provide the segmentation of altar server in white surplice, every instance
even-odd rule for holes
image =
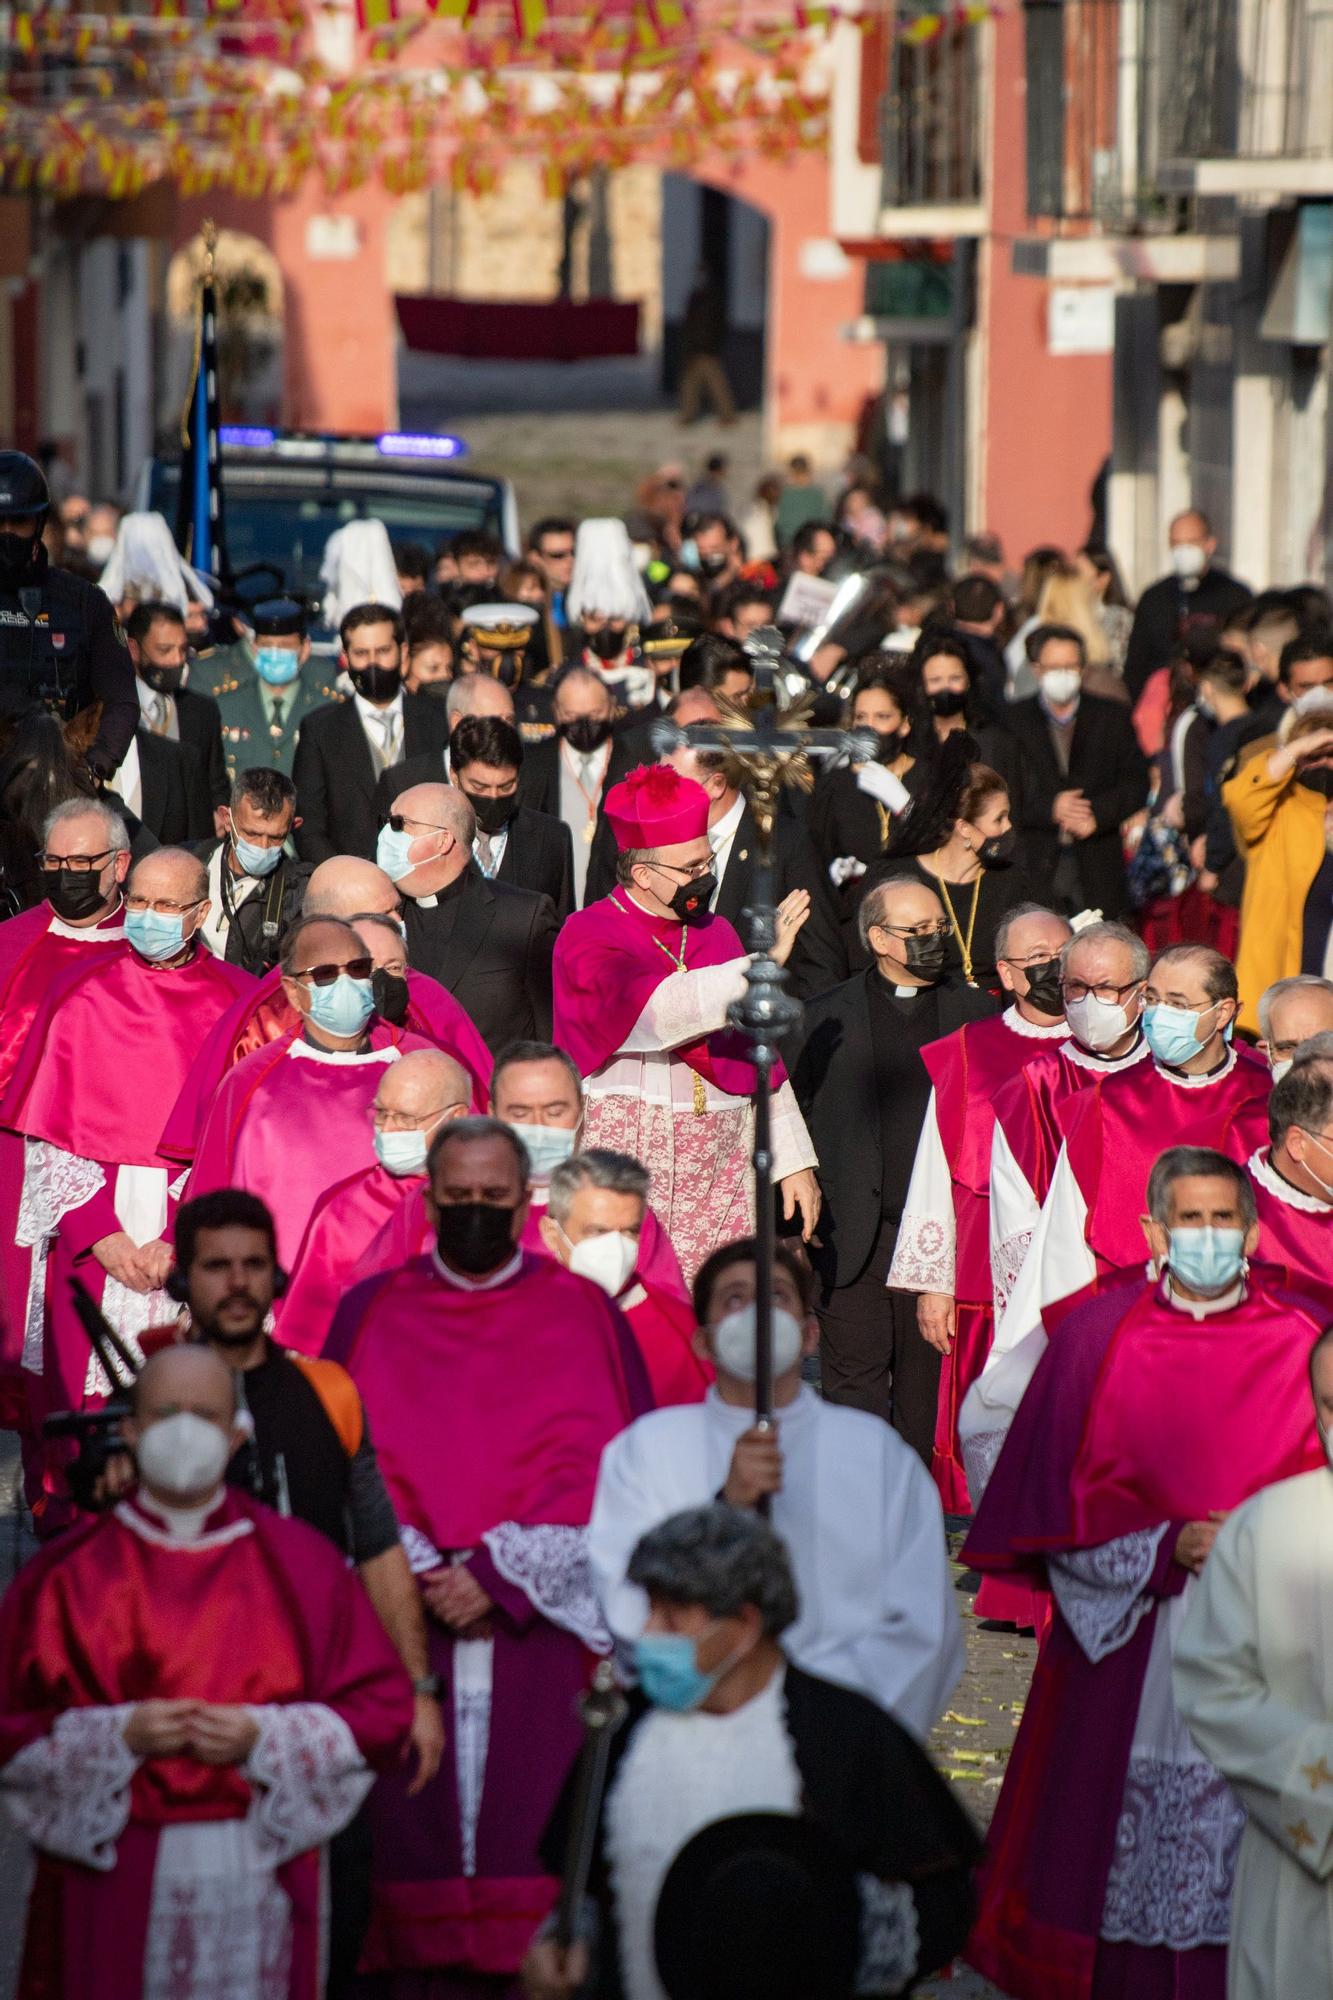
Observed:
[[[699,1271],[693,1292],[700,1352],[717,1367],[717,1384],[699,1405],[659,1410],[631,1424],[603,1452],[588,1541],[590,1562],[608,1626],[619,1641],[632,1642],[642,1631],[649,1607],[642,1592],[626,1580],[631,1556],[642,1534],[675,1513],[720,1498],[744,1508],[771,1494],[773,1525],[790,1549],[800,1602],[799,1619],[783,1640],[790,1659],[807,1672],[861,1691],[922,1739],[936,1722],[962,1672],[963,1646],[936,1488],[920,1459],[881,1418],[823,1401],[801,1380],[801,1362],[819,1344],[809,1271],[779,1244],[774,1272],[774,1430],[761,1433],[754,1422],[754,1332],[755,1242],[747,1237],[716,1250]]]

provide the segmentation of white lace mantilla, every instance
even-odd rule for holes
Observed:
[[[129,1820],[130,1782],[139,1762],[124,1741],[124,1728],[133,1705],[69,1709],[57,1719],[51,1732],[25,1747],[0,1771],[0,1790],[12,1816],[37,1849],[106,1872],[115,1867],[115,1843]]]
[[[988,1484],[1008,1434],[1007,1428],[961,1435],[960,1439],[969,1494],[975,1511]]]
[[[1048,1565],[1052,1589],[1060,1609],[1086,1657],[1095,1664],[1126,1644],[1153,1604],[1143,1593],[1157,1558],[1159,1544],[1167,1530],[1163,1527],[1138,1531],[1091,1549],[1053,1554]]]
[[[991,1244],[990,1257],[995,1316],[997,1325],[1004,1313],[1031,1246],[1033,1229],[1027,1228],[1007,1236],[997,1245]]]
[[[506,1521],[484,1534],[483,1541],[498,1571],[509,1583],[524,1591],[540,1614],[581,1640],[591,1650],[604,1655],[611,1652],[612,1640],[602,1615],[587,1554],[586,1528],[557,1525],[524,1526]]]
[[[931,1292],[953,1295],[955,1286],[955,1248],[953,1231],[937,1216],[906,1211],[900,1220],[889,1282],[895,1289],[918,1293]]]
[[[33,1373],[42,1373],[47,1261],[52,1241],[63,1218],[87,1202],[106,1185],[106,1175],[96,1162],[88,1160],[41,1140],[26,1139],[24,1171],[15,1241],[18,1246],[32,1248],[21,1366]]]
[[[1105,1940],[1181,1950],[1228,1943],[1232,1885],[1245,1816],[1225,1780],[1207,1763],[1180,1763],[1135,1754],[1130,1761],[1101,1928]]]
[[[259,1729],[259,1737],[244,1766],[245,1774],[257,1788],[249,1816],[257,1838],[258,1850],[272,1868],[323,1844],[351,1821],[374,1782],[347,1723],[326,1705],[315,1701],[257,1706],[248,1710]]]
[[[916,1973],[920,1946],[916,1906],[910,1887],[904,1882],[886,1882],[870,1874],[859,1874],[857,1881],[860,1903],[860,1957],[853,1991],[858,2000],[870,2000],[870,1996],[901,1993]]]

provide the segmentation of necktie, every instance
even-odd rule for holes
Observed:
[[[154,692],[150,700],[148,714],[151,732],[156,735],[166,735],[168,727],[168,713],[166,697]]]
[[[281,735],[283,726],[283,696],[275,695],[272,699],[270,733],[275,738]]]
[[[483,874],[489,879],[493,876],[495,869],[495,862],[490,835],[478,828],[476,834],[476,857]]]

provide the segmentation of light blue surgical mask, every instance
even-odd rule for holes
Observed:
[[[309,1018],[326,1033],[342,1038],[349,1038],[361,1033],[374,1010],[372,982],[368,979],[355,979],[341,972],[336,980],[325,986],[309,986],[310,1001]]]
[[[1210,1036],[1199,1032],[1200,1022],[1215,1011],[1219,1003],[1199,1011],[1155,1002],[1146,1008],[1143,1017],[1143,1029],[1153,1055],[1158,1062],[1168,1067],[1180,1067],[1200,1054]]]
[[[181,914],[168,915],[151,910],[126,912],[124,922],[127,941],[136,953],[150,962],[161,963],[171,959],[182,951],[185,943],[184,918]]]
[[[410,858],[410,849],[417,837],[405,831],[397,831],[386,823],[378,833],[376,862],[395,884],[411,873],[418,864]]]
[[[553,1169],[574,1154],[578,1129],[520,1123],[514,1123],[510,1127],[523,1141],[528,1151],[533,1179],[548,1180]]]
[[[429,1139],[425,1132],[418,1130],[381,1130],[377,1128],[373,1134],[373,1143],[376,1156],[381,1167],[393,1177],[402,1178],[425,1175]]]
[[[263,847],[249,841],[233,831],[231,838],[236,857],[245,875],[260,878],[265,877],[275,871],[282,859],[284,849],[280,846]]]
[[[737,1655],[730,1655],[714,1672],[706,1673],[697,1665],[697,1641],[684,1634],[644,1632],[635,1643],[635,1666],[644,1695],[657,1707],[681,1713],[697,1710],[735,1663]],[[706,1637],[716,1626],[716,1621],[700,1637]]]
[[[1188,1288],[1205,1296],[1217,1296],[1231,1288],[1241,1277],[1244,1264],[1244,1230],[1203,1226],[1169,1230],[1167,1264],[1172,1275]]]
[[[254,660],[256,673],[268,686],[286,686],[296,679],[300,669],[299,649],[271,646],[260,646],[255,649]]]

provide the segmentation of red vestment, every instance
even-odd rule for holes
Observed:
[[[416,1199],[424,1225],[425,1213],[421,1198],[426,1176],[394,1177],[376,1161],[332,1185],[318,1198],[307,1225],[285,1294],[275,1305],[275,1319],[283,1344],[309,1356],[321,1353],[342,1296],[364,1272],[358,1268],[368,1248],[403,1203]]]
[[[20,1571],[0,1610],[0,1765],[54,1732],[71,1713],[169,1697],[254,1706],[321,1703],[345,1724],[363,1758],[376,1767],[393,1762],[411,1724],[410,1684],[360,1586],[327,1541],[301,1522],[286,1520],[233,1491],[225,1492],[195,1541],[173,1541],[159,1521],[133,1502],[73,1531]],[[109,1872],[41,1851],[30,1908],[19,2000],[97,1995],[99,2000],[141,2000],[154,1872],[163,1833],[176,1826],[247,1818],[257,1794],[239,1766],[212,1767],[179,1755],[141,1761],[129,1781],[128,1817],[114,1835],[115,1865]],[[315,2000],[319,1989],[319,1852],[307,1851],[284,1863],[277,1876],[292,1903],[291,2000]],[[209,1912],[181,1910],[173,1949],[181,1956],[181,1992],[189,1992],[193,1924]]]
[[[1276,1284],[1333,1308],[1333,1206],[1308,1195],[1288,1184],[1274,1167],[1267,1147],[1251,1156],[1246,1164],[1258,1211],[1259,1241],[1251,1263],[1268,1284]]]

